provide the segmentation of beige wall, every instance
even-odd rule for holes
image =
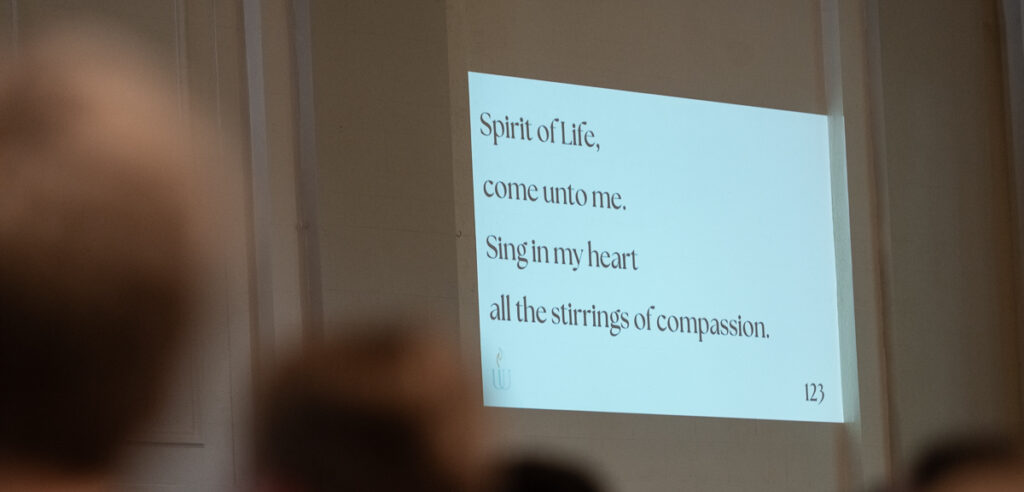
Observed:
[[[444,1],[397,2],[316,0],[311,2],[313,72],[315,99],[324,309],[327,322],[367,313],[409,311],[425,314],[433,322],[446,327],[457,327],[458,300],[448,95],[447,51]]]
[[[884,127],[878,129],[884,139],[882,163],[888,233],[886,286],[888,361],[894,456],[898,462],[907,462],[932,440],[951,431],[990,430],[1017,432],[1021,423],[1015,294],[1014,219],[1011,211],[1012,188],[1008,157],[1001,31],[996,1],[923,1],[879,2],[881,57],[881,92]]]
[[[464,63],[469,70],[644,92],[823,114],[827,112],[821,43],[822,20],[819,0],[780,0],[764,2],[746,0],[605,2],[524,0],[517,1],[467,0],[448,2],[462,18],[462,28],[450,33],[463,49]]]

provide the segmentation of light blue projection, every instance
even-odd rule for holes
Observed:
[[[839,357],[836,270],[826,116],[469,72],[469,84],[483,393],[486,406],[829,422],[843,422]]]

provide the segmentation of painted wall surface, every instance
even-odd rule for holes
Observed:
[[[1008,154],[1001,30],[995,1],[916,1],[908,2],[879,2],[883,128],[877,129],[884,138],[883,191],[887,196],[888,272],[886,286],[889,391],[894,459],[905,464],[934,440],[952,432],[987,431],[1018,432],[1021,421],[1015,295],[1014,218],[1012,214],[1012,185]]]
[[[329,326],[332,321],[382,311],[416,313],[443,327],[457,326],[458,293],[456,288],[454,206],[451,173],[445,4],[441,1],[379,2],[367,1],[312,1],[310,5],[319,187],[320,230],[325,321]]]

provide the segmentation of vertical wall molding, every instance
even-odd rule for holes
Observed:
[[[320,246],[319,200],[318,195],[319,181],[316,142],[316,121],[314,97],[310,0],[292,0],[292,23],[297,105],[298,161],[296,181],[296,194],[299,222],[302,286],[303,330],[303,343],[308,344],[320,343],[324,336],[324,314]]]
[[[1011,159],[1010,168],[1014,196],[1013,201],[1015,224],[1016,273],[1015,278],[1016,294],[1016,319],[1018,342],[1019,386],[1021,390],[1021,408],[1024,409],[1024,0],[1001,0],[1001,17],[1003,22],[1004,62],[1006,81],[1006,95],[1009,154]]]
[[[179,103],[179,110],[182,116],[190,114],[190,98],[188,61],[187,28],[187,8],[185,4],[185,0],[174,0],[172,8],[174,9],[175,31],[176,80]]]
[[[892,271],[890,211],[885,129],[884,96],[882,81],[882,49],[878,0],[866,0],[864,18],[866,26],[865,68],[867,83],[867,123],[870,127],[870,150],[871,168],[874,187],[872,196],[875,206],[874,216],[876,223],[875,247],[877,266],[877,293],[880,321],[877,331],[877,345],[879,365],[878,377],[881,382],[879,410],[880,416],[878,438],[885,444],[878,452],[876,459],[876,475],[882,475],[891,481],[894,468],[892,446],[894,421],[891,417],[893,411],[889,394],[887,357],[888,345],[885,329],[887,320],[892,319],[888,278]]]
[[[823,0],[821,4],[822,20],[822,51],[829,124],[834,217],[836,232],[841,354],[846,430],[843,448],[838,451],[843,471],[840,488],[856,490],[870,487],[891,477],[891,462],[884,331],[884,301],[883,282],[886,230],[884,197],[877,167],[877,128],[873,119],[880,101],[872,87],[872,67],[877,65],[877,30],[872,30],[872,0]]]
[[[258,377],[261,368],[273,362],[275,341],[272,264],[272,214],[271,191],[267,138],[266,107],[263,60],[262,23],[262,0],[244,0],[242,5],[243,13],[249,141],[251,246],[250,269],[251,309],[254,326],[254,367]]]
[[[19,50],[19,25],[18,0],[10,0],[9,4],[10,6],[10,24],[11,48],[16,52]]]

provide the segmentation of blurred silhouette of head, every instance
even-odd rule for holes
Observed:
[[[581,469],[562,462],[533,458],[511,461],[499,470],[496,491],[501,492],[598,492],[603,490],[591,476]]]
[[[451,348],[424,334],[422,326],[398,323],[372,322],[351,324],[336,330],[343,338],[315,347],[286,362],[272,383],[261,394],[258,410],[257,447],[257,474],[264,489],[298,491],[457,491],[473,489],[479,478],[478,411],[457,361],[457,355]]]
[[[910,479],[910,489],[917,492],[1007,492],[1024,490],[1024,458],[1019,447],[1010,440],[996,437],[971,437],[950,440],[935,446],[925,453],[912,469]]]
[[[116,45],[65,33],[22,50],[16,59],[0,68],[0,471],[26,468],[66,475],[104,475],[118,457],[121,445],[148,415],[161,390],[161,378],[185,329],[191,276],[198,256],[186,195],[186,170],[192,167],[186,127],[178,121],[177,103],[141,60]]]

